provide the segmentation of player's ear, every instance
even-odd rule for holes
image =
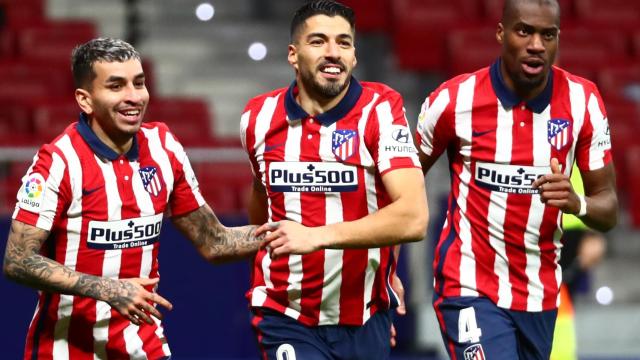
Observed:
[[[79,106],[82,110],[84,112],[87,114],[92,114],[93,110],[92,101],[90,93],[86,90],[81,88],[77,88],[74,94],[77,102]]]
[[[288,62],[293,66],[296,71],[298,70],[298,64],[297,49],[295,45],[293,44],[289,44],[288,47]]]
[[[502,45],[504,41],[504,27],[502,23],[498,23],[497,29],[496,32],[496,39],[498,42],[498,43]]]

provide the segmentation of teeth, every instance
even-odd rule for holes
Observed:
[[[336,74],[340,73],[341,71],[339,68],[335,67],[328,67],[323,69],[323,72],[329,73]]]
[[[123,113],[127,116],[135,116],[139,115],[139,111],[128,111]]]

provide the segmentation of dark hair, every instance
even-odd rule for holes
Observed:
[[[307,19],[316,15],[325,15],[331,17],[340,16],[347,20],[353,32],[355,32],[355,15],[353,10],[349,7],[333,0],[313,0],[300,7],[295,13],[291,23],[290,32],[291,42],[294,43],[294,38],[299,30],[304,24]]]
[[[82,88],[89,89],[93,80],[97,75],[93,68],[93,64],[100,61],[111,62],[124,62],[131,59],[140,60],[140,56],[133,46],[123,40],[110,38],[96,38],[77,46],[73,49],[71,59],[71,68],[76,88]]]

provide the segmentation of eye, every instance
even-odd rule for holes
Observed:
[[[543,35],[545,40],[550,41],[554,40],[557,36],[557,33],[552,31],[548,31],[550,32],[545,32]]]
[[[145,86],[145,81],[143,80],[139,80],[134,82],[134,86],[137,88],[144,88]]]
[[[528,36],[530,33],[527,29],[523,28],[519,28],[521,29],[516,29],[516,33],[520,36]]]
[[[325,42],[321,39],[317,38],[316,39],[312,39],[308,42],[313,46],[320,46]]]
[[[115,83],[108,85],[108,87],[110,90],[117,91],[123,88],[123,85],[118,83]]]
[[[349,48],[353,45],[352,44],[351,42],[346,40],[341,40],[343,41],[339,41],[338,43],[341,47],[345,48]]]

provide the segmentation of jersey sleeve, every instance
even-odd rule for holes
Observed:
[[[416,149],[411,134],[406,117],[402,98],[397,92],[390,90],[381,96],[382,100],[378,101],[373,110],[372,115],[375,121],[369,121],[367,125],[367,132],[371,140],[371,144],[366,144],[373,150],[372,155],[374,160],[377,165],[379,173],[383,175],[387,172],[394,169],[405,168],[420,167]]]
[[[12,218],[26,224],[34,226],[50,232],[53,226],[60,220],[62,213],[69,205],[71,201],[70,184],[66,162],[61,152],[53,145],[47,144],[40,149],[34,158],[33,162],[22,179],[22,183],[17,195],[17,203]]]
[[[449,144],[455,137],[455,129],[454,118],[448,115],[447,109],[450,104],[450,96],[448,88],[443,88],[435,91],[427,97],[422,105],[417,124],[416,137],[419,146],[423,153],[431,157],[439,157]]]
[[[581,171],[592,171],[603,167],[612,161],[610,132],[609,125],[603,101],[596,87],[592,84],[591,89],[587,90],[585,119],[582,127],[579,133],[576,148],[576,161],[578,166]]]
[[[199,189],[199,184],[196,177],[187,155],[182,146],[171,133],[167,132],[165,142],[167,149],[173,153],[175,157],[172,161],[172,166],[174,173],[174,184],[173,191],[169,199],[169,210],[172,216],[182,215],[196,210],[206,203]]]

